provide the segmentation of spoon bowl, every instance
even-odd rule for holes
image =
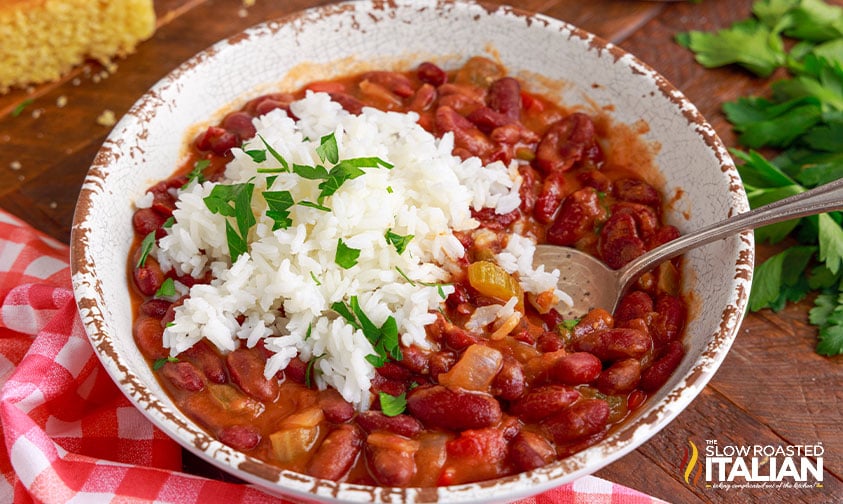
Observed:
[[[621,298],[640,276],[666,260],[673,258],[695,248],[743,231],[796,218],[843,209],[843,178],[835,181],[715,223],[655,248],[634,259],[619,269],[613,270],[598,259],[577,249],[553,245],[537,245],[533,264],[546,266],[549,270],[558,269],[560,273],[558,287],[572,298],[573,304],[559,303],[557,309],[565,319],[579,318],[593,308],[603,308],[613,313]]]

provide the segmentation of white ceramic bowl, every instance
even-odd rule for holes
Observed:
[[[95,160],[82,189],[75,216],[72,237],[73,282],[81,316],[99,358],[126,395],[158,427],[201,458],[272,493],[319,501],[356,501],[475,502],[504,501],[546,490],[601,468],[644,443],[681,412],[705,386],[726,355],[743,317],[749,292],[754,254],[751,232],[709,245],[686,255],[684,286],[691,303],[691,318],[685,339],[687,354],[671,380],[635,414],[600,443],[566,459],[534,471],[487,482],[434,489],[384,489],[324,481],[275,468],[217,442],[174,407],[136,347],[132,335],[132,312],[125,264],[132,238],[132,204],[152,183],[170,175],[183,158],[186,144],[200,128],[220,119],[225,112],[276,86],[292,89],[312,80],[370,68],[410,69],[425,59],[453,68],[472,55],[487,55],[501,62],[511,73],[535,84],[531,89],[550,93],[563,102],[609,112],[615,121],[648,130],[642,138],[656,147],[664,193],[677,196],[666,219],[685,232],[749,209],[740,179],[724,146],[690,102],[652,69],[624,51],[564,22],[503,7],[494,9],[471,3],[427,0],[387,2],[360,1],[324,7],[263,24],[217,44],[183,64],[144,95],[112,131]]]

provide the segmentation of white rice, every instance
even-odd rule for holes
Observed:
[[[330,308],[335,301],[347,303],[355,295],[364,313],[379,327],[390,315],[396,320],[402,344],[430,348],[424,329],[453,287],[448,283],[450,267],[466,253],[453,231],[475,230],[479,223],[471,217],[471,209],[493,208],[503,215],[520,205],[517,163],[483,165],[478,158],[462,160],[452,155],[453,139],[449,133],[438,140],[417,124],[418,115],[394,113],[365,108],[359,116],[351,115],[323,93],[311,93],[290,106],[298,122],[279,109],[253,120],[258,134],[235,152],[222,182],[193,183],[179,192],[174,224],[153,252],[164,269],[199,278],[211,271],[212,283],[193,285],[185,302],[175,310],[175,321],[164,331],[164,344],[175,356],[205,337],[225,353],[242,344],[252,347],[261,341],[272,354],[264,372],[268,378],[284,368],[297,354],[304,362],[316,358],[313,377],[320,389],[330,385],[361,410],[369,407],[371,381],[376,372],[365,356],[375,353],[370,342]],[[316,151],[321,137],[334,132],[340,159],[377,156],[395,168],[364,168],[365,175],[347,181],[323,203],[331,212],[298,205],[290,207],[291,227],[274,231],[261,192],[290,190],[295,201],[317,201],[318,183],[291,173],[280,173],[267,187],[269,175],[256,172],[257,168],[277,168],[280,164],[270,155],[259,164],[243,151],[265,149],[261,137],[291,164],[321,164]],[[227,217],[211,212],[203,200],[217,184],[254,183],[252,206],[257,222],[248,235],[248,251],[231,264],[225,230]],[[552,289],[561,299],[566,296],[555,288],[559,273],[531,267],[535,242],[517,234],[510,236],[505,249],[495,257],[498,264],[521,280],[525,292],[539,293]],[[513,302],[478,310],[474,330],[511,315]],[[361,252],[356,265],[346,270],[334,263],[338,239]],[[402,255],[383,237],[388,230],[401,235],[414,235]],[[151,204],[149,194],[139,199],[138,207]]]

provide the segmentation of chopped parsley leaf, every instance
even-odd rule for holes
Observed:
[[[156,240],[155,231],[150,231],[144,238],[141,243],[140,250],[140,256],[136,265],[136,268],[139,268],[145,265],[146,260],[154,245]]]
[[[392,230],[388,229],[385,235],[386,241],[394,246],[398,254],[402,254],[406,249],[407,246],[414,236],[415,235],[400,235],[396,233],[392,232]]]
[[[353,248],[346,245],[340,237],[337,243],[337,249],[335,255],[335,263],[344,269],[348,269],[356,265],[361,251],[358,249]]]
[[[176,294],[175,283],[172,277],[167,277],[156,292],[154,297],[165,298],[172,297]]]
[[[379,396],[382,413],[387,416],[396,416],[404,412],[406,408],[406,393],[403,393],[397,396],[393,396],[384,392],[379,392]]]

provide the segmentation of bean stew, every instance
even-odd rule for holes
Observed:
[[[332,80],[314,82],[295,92],[278,92],[257,97],[195,137],[186,163],[170,178],[151,186],[152,205],[133,214],[136,243],[128,263],[137,305],[134,334],[137,345],[178,407],[219,441],[267,463],[320,478],[368,485],[430,487],[480,481],[539,468],[598,442],[667,381],[684,356],[683,337],[688,305],[680,294],[681,258],[665,263],[641,277],[613,314],[596,307],[579,320],[563,320],[548,298],[523,294],[509,274],[486,259],[504,247],[504,230],[534,237],[539,242],[580,248],[617,269],[644,252],[679,236],[678,229],[663,222],[665,196],[627,165],[607,162],[609,149],[623,149],[609,141],[607,123],[596,115],[570,109],[528,89],[526,84],[489,59],[475,56],[453,71],[425,61],[410,71],[370,71]],[[426,331],[434,350],[402,346],[400,360],[393,358],[375,370],[372,408],[359,412],[334,389],[319,390],[311,379],[312,363],[296,358],[273,378],[263,376],[267,354],[260,344],[223,353],[204,340],[174,358],[163,344],[162,335],[178,304],[155,295],[174,273],[164,271],[153,257],[144,257],[144,239],[164,237],[176,204],[176,192],[199,166],[206,181],[221,177],[233,149],[256,134],[252,119],[275,109],[285,109],[308,91],[325,92],[352,114],[366,107],[418,114],[420,125],[437,136],[452,132],[455,156],[515,162],[522,178],[520,207],[510,213],[474,212],[479,228],[457,234],[467,252],[451,282],[455,287]],[[465,324],[478,307],[518,297],[513,322],[496,328],[468,329]],[[184,276],[173,278],[188,286],[211,280]],[[383,397],[406,399],[400,406],[383,402]]]

